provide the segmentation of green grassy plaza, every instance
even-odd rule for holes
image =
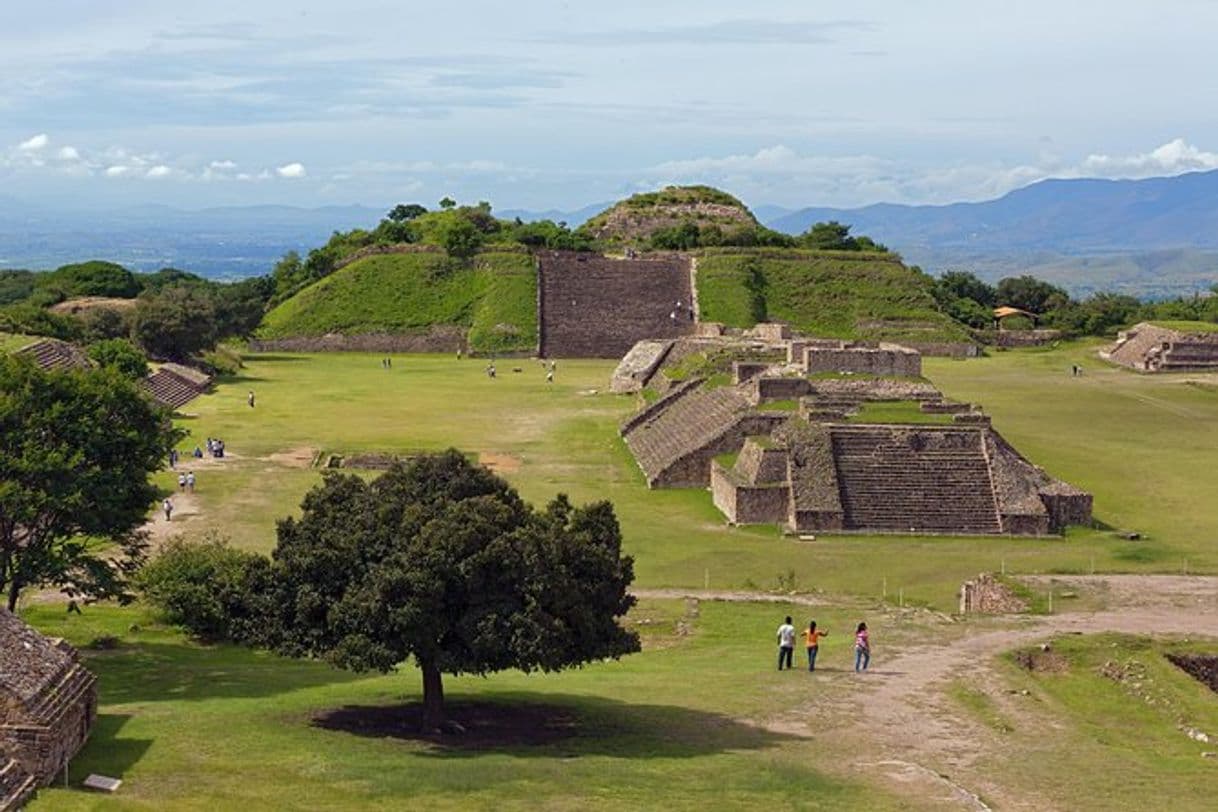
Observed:
[[[199,485],[168,527],[151,524],[155,535],[220,533],[242,548],[267,552],[275,545],[275,519],[294,513],[302,496],[322,475],[313,460],[361,451],[405,452],[454,446],[481,457],[535,503],[565,491],[575,502],[612,499],[636,565],[636,589],[651,590],[628,619],[643,635],[643,653],[561,674],[446,678],[448,700],[556,707],[574,720],[570,734],[550,742],[471,749],[324,729],[311,722],[316,715],[346,706],[393,705],[416,700],[421,686],[412,665],[391,676],[358,675],[227,646],[204,646],[162,625],[147,607],[88,606],[82,616],[65,615],[62,604],[30,602],[22,615],[41,629],[82,646],[87,664],[100,678],[101,714],[89,744],[72,765],[73,785],[92,771],[124,778],[122,791],[105,797],[62,788],[42,791],[31,810],[356,809],[781,808],[944,809],[936,799],[879,779],[871,742],[855,733],[854,715],[874,687],[904,677],[882,665],[892,651],[912,651],[930,639],[947,646],[975,622],[948,622],[960,583],[978,573],[1218,573],[1218,501],[1213,498],[1214,449],[1218,446],[1218,375],[1136,375],[1098,362],[1092,342],[963,361],[926,359],[924,374],[951,398],[980,403],[1010,443],[1051,474],[1093,492],[1100,529],[1072,529],[1065,539],[829,536],[806,542],[783,537],[773,528],[726,528],[706,491],[649,491],[616,429],[640,401],[607,393],[611,361],[559,361],[553,385],[537,360],[501,360],[496,380],[483,374],[484,361],[443,356],[396,356],[385,370],[377,354],[252,355],[242,372],[186,407],[184,457],[208,436],[224,438],[229,456],[194,465]],[[1218,733],[1214,696],[1162,660],[1158,641],[1087,636],[1071,640],[1062,655],[1079,666],[1060,674],[1027,674],[1002,655],[992,659],[1000,681],[1035,697],[1039,714],[1054,712],[1064,726],[1046,747],[1028,718],[965,682],[948,691],[956,713],[1023,758],[1018,764],[984,754],[978,764],[1012,786],[1040,789],[1070,808],[1138,809],[1149,795],[1172,799],[1172,808],[1203,809],[1218,787],[1214,764],[1184,753],[1177,715],[1152,708],[1127,711],[1095,670],[1113,644],[1146,660],[1173,701]],[[775,673],[773,633],[785,613],[830,629],[817,675],[795,672]],[[877,673],[856,677],[850,670],[850,630],[865,618],[874,632]],[[680,589],[770,593],[779,589],[800,594],[770,602],[687,601]],[[1120,752],[1119,779],[1091,774]],[[118,637],[118,648],[94,652],[87,644],[104,635]],[[1125,728],[1114,730],[1105,713],[1119,714]],[[160,484],[176,491],[175,475],[164,472]],[[1137,531],[1142,540],[1124,540],[1115,531]]]

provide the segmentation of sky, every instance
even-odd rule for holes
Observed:
[[[1217,3],[1210,0],[1021,0],[1017,3],[988,0],[857,0],[853,3],[626,0],[614,2],[419,3],[216,0],[190,4],[142,0],[44,0],[0,4],[0,197],[85,208],[161,202],[191,208],[272,203],[307,206],[489,200],[497,208],[572,209],[673,183],[710,183],[753,204],[855,206],[878,202],[933,203],[988,199],[1044,177],[1144,177],[1218,168]]]

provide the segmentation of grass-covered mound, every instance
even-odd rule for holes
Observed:
[[[715,228],[724,233],[757,229],[760,224],[743,203],[728,193],[706,186],[670,187],[658,191],[638,194],[617,203],[589,220],[580,228],[580,232],[607,246],[622,244],[645,245],[656,233],[689,224],[702,228]]]
[[[452,326],[467,329],[470,348],[480,351],[532,350],[537,342],[536,275],[533,259],[525,252],[482,252],[466,262],[433,252],[395,253],[363,257],[308,287],[268,312],[257,335],[269,339],[330,334],[425,333],[436,326]]]
[[[755,248],[751,249],[704,249],[698,256],[697,285],[701,318],[735,327],[750,327],[761,321],[781,321],[804,333],[827,337],[901,340],[929,342],[970,340],[964,327],[937,310],[931,291],[931,279],[905,266],[895,254]]]

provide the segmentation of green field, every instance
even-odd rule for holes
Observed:
[[[1178,320],[1156,320],[1151,323],[1157,326],[1186,333],[1211,333],[1218,332],[1218,325],[1210,322]]]
[[[555,742],[471,751],[321,729],[310,723],[315,714],[349,705],[390,705],[418,698],[418,678],[412,667],[390,676],[360,676],[224,646],[201,646],[160,625],[146,608],[91,607],[74,617],[55,604],[31,605],[24,614],[41,628],[82,645],[104,634],[121,638],[119,649],[85,655],[101,679],[101,720],[72,774],[115,773],[127,781],[119,795],[103,798],[65,789],[45,792],[31,809],[257,809],[540,808],[741,807],[907,809],[942,807],[857,766],[876,757],[852,732],[860,685],[847,668],[850,624],[868,618],[881,647],[946,646],[972,624],[947,624],[932,612],[896,608],[898,602],[952,612],[960,582],[981,572],[1218,572],[1218,503],[1212,497],[1213,448],[1218,447],[1218,375],[1134,375],[1094,360],[1095,344],[1068,344],[1052,350],[1012,351],[970,361],[926,359],[925,373],[948,397],[982,403],[1008,441],[1048,472],[1096,493],[1095,516],[1111,528],[1137,530],[1145,540],[1125,541],[1109,529],[1075,529],[1064,539],[830,536],[800,543],[769,528],[727,529],[705,490],[649,491],[616,430],[639,401],[605,392],[613,361],[561,361],[550,386],[538,361],[505,362],[497,379],[486,378],[480,362],[436,356],[396,356],[389,371],[372,354],[253,355],[241,372],[187,407],[185,450],[209,436],[225,439],[230,457],[198,464],[197,504],[155,532],[220,533],[246,549],[271,550],[276,519],[294,512],[304,492],[320,479],[312,460],[357,451],[409,451],[455,446],[482,456],[535,503],[564,490],[577,502],[609,497],[616,506],[640,587],[796,592],[825,602],[817,608],[645,598],[629,619],[644,634],[644,653],[556,676],[505,674],[445,680],[449,699],[557,706],[573,719],[575,735]],[[990,753],[993,772],[1014,786],[1047,784],[1068,808],[1139,809],[1146,797],[1168,796],[1179,779],[1218,791],[1174,750],[1124,759],[1121,770],[1138,772],[1137,795],[1105,790],[1090,772],[1143,734],[1156,742],[1180,735],[1168,714],[1138,712],[1128,735],[1095,736],[1105,705],[1088,708],[1087,697],[1098,689],[1090,663],[1109,643],[1081,637],[1075,683],[1030,676],[1065,720],[1051,747],[1036,750],[1038,728],[1025,727],[1001,704],[957,686],[960,709],[993,728],[1023,731],[1017,764]],[[786,612],[801,622],[811,613],[830,629],[820,676],[772,673],[773,629]],[[877,685],[903,678],[881,668]],[[250,388],[258,394],[256,409],[244,402]],[[1019,689],[1022,671],[1004,675]],[[1083,774],[1078,790],[1062,783]]]
[[[356,261],[308,287],[267,313],[258,335],[264,338],[315,336],[331,333],[350,335],[377,333],[424,333],[434,326],[468,327],[470,346],[479,351],[508,351],[533,349],[537,342],[536,273],[532,258],[527,253],[483,252],[470,261],[453,260],[440,253],[413,253],[373,255]]]

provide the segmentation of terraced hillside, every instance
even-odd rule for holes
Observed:
[[[462,336],[471,349],[484,352],[530,351],[537,347],[537,283],[533,257],[523,252],[483,252],[468,262],[451,259],[436,251],[372,255],[356,261],[312,285],[268,312],[257,335],[261,340],[318,337],[336,333],[345,336],[385,335],[435,337],[448,343],[432,348],[450,350]]]
[[[718,321],[734,327],[750,327],[761,321],[782,321],[807,334],[826,337],[897,340],[917,343],[969,341],[964,327],[937,310],[929,289],[929,279],[909,268],[894,254],[754,248],[750,249],[703,249],[697,260],[697,289],[702,321]]]

